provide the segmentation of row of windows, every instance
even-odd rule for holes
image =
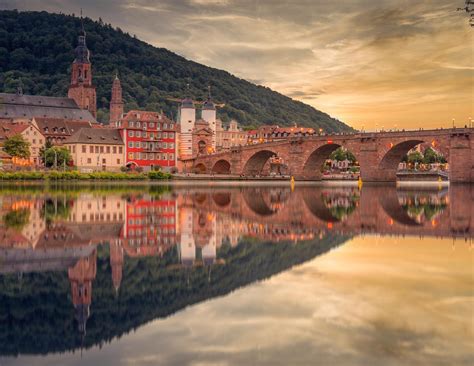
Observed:
[[[142,242],[142,239],[129,239],[128,243],[129,243],[130,246],[139,246],[143,244],[144,245],[155,245],[155,240],[153,239],[147,240],[145,237]],[[176,239],[172,238],[165,237],[165,238],[161,240],[164,244],[173,243],[176,241],[174,240]],[[156,245],[160,244],[159,240],[156,240]]]
[[[142,123],[139,121],[129,121],[129,127],[145,128],[155,128],[155,123],[153,122],[142,122]],[[162,123],[164,124],[158,123],[156,123],[156,128],[159,130],[163,128],[163,129],[167,129],[169,127],[171,129],[173,128],[173,124],[171,122],[168,127],[168,124],[169,123]]]
[[[151,150],[155,149],[159,149],[160,147],[164,149],[174,149],[175,144],[174,143],[160,142],[155,143],[151,142],[150,143],[146,142],[141,142],[137,141],[133,142],[134,141],[129,141],[128,143],[128,147],[131,148],[147,148]]]
[[[174,212],[175,207],[173,206],[168,206],[148,207],[138,207],[136,208],[132,206],[133,207],[129,207],[128,211],[132,214],[156,213],[156,212],[160,213],[165,212],[165,213],[170,212]]]
[[[103,213],[97,214],[99,213],[93,214],[91,213],[89,216],[89,221],[108,221],[115,220],[113,221],[119,220],[123,220],[123,214],[121,213],[118,214],[114,212],[112,216],[110,213],[108,213],[104,215]],[[82,214],[82,222],[87,221],[87,216],[86,214]]]
[[[92,160],[91,158],[87,158],[87,162],[89,165],[92,164]],[[119,165],[121,164],[121,159],[118,158],[116,161],[116,164]],[[106,165],[106,160],[104,157],[102,160],[102,165]],[[97,159],[97,164],[99,164],[99,159]]]
[[[153,132],[139,131],[129,130],[128,132],[128,136],[131,137],[148,137],[152,139],[156,137],[157,138],[174,138],[174,132],[157,132],[156,134]]]
[[[159,227],[161,228],[154,228],[153,226],[149,226],[148,228],[142,229],[139,228],[135,229],[137,233],[142,232],[147,232],[145,231],[149,230],[152,232],[157,231],[164,232],[168,232],[169,229],[171,231],[169,232],[174,232],[174,228],[168,228],[170,229]],[[130,219],[128,220],[128,224],[129,226],[138,225],[143,225],[148,224],[147,220],[145,219]],[[163,217],[157,222],[155,223],[160,224],[174,224],[175,220],[174,221],[174,217]]]
[[[168,160],[173,161],[174,159],[174,154],[172,153],[167,154],[165,153],[154,153],[130,152],[128,155],[129,160]]]
[[[89,153],[103,154],[103,153],[107,154],[114,153],[112,154],[117,154],[117,152],[122,155],[123,151],[123,147],[121,146],[105,146],[89,145]],[[75,153],[76,149],[75,145],[69,145],[67,148],[73,153]],[[82,153],[87,153],[87,145],[82,145]]]
[[[166,228],[160,231],[161,232],[148,233],[146,229],[142,230],[138,229],[136,230],[132,229],[128,230],[127,235],[127,236],[131,237],[135,236],[136,237],[144,237],[153,235],[157,235],[162,241],[165,236],[167,235],[169,236],[176,233],[174,228]]]

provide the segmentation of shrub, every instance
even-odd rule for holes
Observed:
[[[148,178],[152,180],[166,179],[170,179],[171,178],[171,174],[160,171],[151,171],[149,172],[148,173]]]

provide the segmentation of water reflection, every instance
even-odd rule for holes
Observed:
[[[155,318],[167,316],[188,305],[228,293],[237,288],[268,277],[322,254],[358,235],[425,236],[472,239],[474,221],[473,186],[454,186],[447,190],[399,190],[387,187],[364,187],[361,191],[352,187],[304,187],[291,191],[289,187],[246,187],[224,188],[165,186],[145,187],[95,186],[61,188],[53,187],[22,186],[5,188],[0,193],[0,355],[41,354],[87,348],[113,339]]]

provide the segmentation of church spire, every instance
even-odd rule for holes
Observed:
[[[115,125],[121,118],[123,114],[124,110],[124,106],[122,94],[122,90],[120,80],[118,77],[118,72],[116,72],[114,82],[113,80],[110,105],[109,122],[110,125]]]
[[[75,49],[75,57],[72,66],[71,81],[68,93],[68,97],[74,99],[77,104],[80,108],[89,110],[94,117],[96,117],[96,92],[95,87],[92,83],[92,69],[90,59],[90,53],[86,44],[86,33],[84,29],[84,24],[82,14],[82,8],[81,10],[81,29],[78,36],[78,43]]]

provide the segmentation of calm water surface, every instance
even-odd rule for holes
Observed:
[[[474,186],[418,188],[317,186],[219,186],[211,183],[203,185],[144,186],[98,185],[0,185],[0,365],[398,365],[474,365],[474,259],[472,247],[474,234]]]

